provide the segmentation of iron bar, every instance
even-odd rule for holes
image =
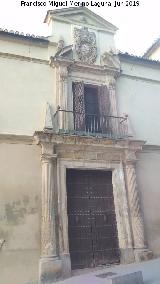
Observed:
[[[113,139],[120,139],[128,137],[128,129],[127,118],[129,117],[121,117],[103,114],[99,115],[100,114],[92,114],[76,112],[69,110],[58,109],[54,115],[53,117],[54,123],[54,131],[64,133],[70,133],[74,134],[81,135],[104,136]]]

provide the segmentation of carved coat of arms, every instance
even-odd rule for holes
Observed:
[[[89,32],[88,29],[89,28],[83,27],[81,29],[75,28],[74,31],[75,49],[79,60],[86,63],[93,64],[96,60],[97,55],[96,36],[94,32]]]

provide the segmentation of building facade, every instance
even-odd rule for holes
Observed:
[[[16,283],[51,283],[57,280],[68,277],[72,274],[72,270],[105,265],[109,263],[127,263],[146,260],[160,255],[160,217],[158,213],[160,191],[159,186],[160,148],[159,118],[160,62],[117,52],[114,41],[114,35],[117,28],[86,8],[70,8],[47,12],[45,20],[51,30],[51,35],[47,38],[38,37],[0,30],[1,101],[0,110],[0,145],[1,161],[0,182],[1,186],[0,197],[0,253],[1,283],[6,284],[11,280]]]

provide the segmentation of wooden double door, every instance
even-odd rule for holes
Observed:
[[[70,252],[72,270],[82,268],[93,267],[106,264],[119,262],[119,252],[116,220],[112,184],[112,171],[78,170],[71,170],[67,170],[67,199],[68,221],[69,248]]]

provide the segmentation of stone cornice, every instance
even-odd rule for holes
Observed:
[[[160,80],[157,80],[149,78],[139,76],[131,75],[123,73],[122,74],[121,72],[120,77],[124,77],[134,80],[145,81],[151,83],[155,83],[160,84]]]
[[[0,52],[0,57],[5,58],[15,59],[18,60],[32,62],[42,64],[49,65],[49,61],[47,60],[46,60],[35,58],[24,56],[14,54],[8,53]]]
[[[160,145],[147,145],[147,144],[143,146],[142,149],[142,153],[156,152],[160,152]]]
[[[76,15],[80,13],[88,19],[90,18],[91,19],[96,22],[94,23],[96,24],[88,24],[91,28],[97,29],[108,32],[113,34],[117,31],[117,27],[107,21],[103,18],[99,16],[87,8],[85,7],[72,7],[68,8],[65,8],[53,10],[50,10],[48,11],[46,16],[44,22],[49,24],[50,22],[55,20],[57,21],[64,22],[70,24],[76,24],[80,25],[84,24],[84,22],[82,21],[80,21],[74,17],[74,20],[72,20],[72,15],[76,16]],[[86,21],[85,22],[85,24],[87,24]]]
[[[94,64],[88,65],[90,64],[85,64],[81,62],[75,61],[74,64],[69,67],[70,70],[71,68],[71,71],[75,71],[86,72],[95,74],[99,74],[102,75],[100,74],[106,75],[106,74],[116,77],[118,77],[120,73],[119,69],[113,67],[103,66]]]
[[[153,65],[154,67],[155,69],[155,67],[159,68],[160,64],[160,61],[156,60],[148,59],[143,57],[127,54],[129,53],[119,53],[118,55],[121,63],[122,62],[130,62],[128,63],[134,62],[134,64],[143,65],[147,65],[148,67]]]
[[[27,44],[44,47],[48,46],[49,43],[48,38],[37,36],[32,35],[28,34],[25,35],[18,32],[10,32],[7,30],[0,30],[0,39],[6,41],[10,41],[20,43]]]
[[[62,22],[68,24],[80,25],[84,24],[84,23],[83,23],[79,21],[74,19],[74,21],[67,19],[66,18],[61,16],[62,17],[55,16],[50,19],[55,21],[56,20],[58,22]],[[106,32],[110,34],[113,34],[114,36],[115,32],[116,31],[113,31],[104,27],[105,28],[98,26],[96,28],[96,26],[86,23],[85,23],[85,27],[86,26],[91,29],[95,28],[94,29],[94,30]]]
[[[25,144],[30,145],[35,144],[35,141],[33,136],[22,135],[6,134],[0,134],[0,143],[15,144]]]
[[[41,144],[50,143],[54,145],[57,144],[62,144],[77,145],[82,146],[86,145],[99,147],[114,148],[118,150],[119,149],[128,150],[128,149],[133,151],[134,152],[135,152],[142,149],[142,147],[145,143],[145,141],[135,140],[124,139],[116,140],[114,139],[112,140],[105,138],[91,137],[85,136],[69,135],[57,134],[50,132],[36,131],[34,135],[37,144]]]
[[[99,75],[107,75],[105,74],[111,75],[115,77],[117,77],[120,75],[120,71],[118,68],[110,67],[104,65],[104,66],[93,64],[86,64],[82,62],[73,60],[74,59],[70,59],[59,57],[51,57],[50,60],[50,66],[53,67],[63,65],[67,66],[69,71],[79,71],[83,73],[86,72]]]

